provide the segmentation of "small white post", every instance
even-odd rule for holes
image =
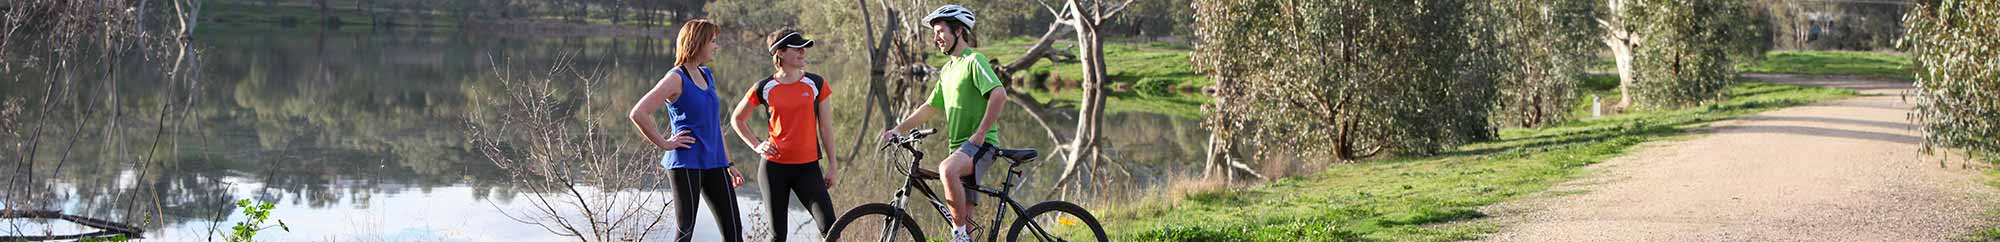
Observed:
[[[1602,117],[1602,105],[1600,96],[1593,94],[1592,97],[1592,118],[1597,118]]]

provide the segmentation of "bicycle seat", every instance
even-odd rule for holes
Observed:
[[[995,148],[995,155],[998,157],[1006,158],[1016,163],[1031,161],[1039,156],[1039,151],[1031,148],[1025,149],[1017,149]]]

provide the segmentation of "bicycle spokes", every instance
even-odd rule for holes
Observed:
[[[1016,221],[1010,230],[1009,241],[1083,241],[1087,242],[1104,241],[1108,239],[1101,225],[1086,211],[1079,206],[1065,202],[1056,201],[1039,204],[1032,207],[1026,212],[1027,216]]]

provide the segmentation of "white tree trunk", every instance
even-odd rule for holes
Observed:
[[[1068,146],[1071,152],[1062,176],[1058,180],[1059,185],[1077,177],[1079,171],[1093,167],[1099,152],[1097,141],[1103,112],[1104,98],[1103,86],[1107,78],[1103,58],[1102,44],[1097,28],[1101,21],[1096,8],[1084,8],[1075,0],[1070,0],[1066,3],[1072,9],[1077,10],[1070,24],[1077,33],[1080,51],[1080,59],[1084,68],[1085,79],[1083,82],[1076,131],[1073,138]]]
[[[1225,163],[1228,149],[1222,136],[1221,131],[1212,131],[1209,138],[1209,143],[1206,149],[1207,155],[1203,172],[1203,179],[1212,180],[1220,178],[1227,182],[1234,182],[1234,170],[1231,170]]]
[[[1620,79],[1619,86],[1621,97],[1617,107],[1621,109],[1632,106],[1632,99],[1635,94],[1631,92],[1630,88],[1635,85],[1635,75],[1633,65],[1634,58],[1633,53],[1633,49],[1637,46],[1627,41],[1615,44],[1607,40],[1607,44],[1611,46],[1616,63],[1617,73]]]
[[[1605,0],[1610,11],[1599,17],[1598,23],[1606,30],[1602,40],[1607,46],[1611,48],[1615,59],[1620,82],[1619,89],[1621,94],[1617,109],[1623,109],[1631,106],[1634,94],[1630,89],[1635,83],[1635,75],[1633,65],[1634,57],[1633,52],[1641,42],[1642,38],[1625,24],[1625,9],[1629,7],[1629,0]]]

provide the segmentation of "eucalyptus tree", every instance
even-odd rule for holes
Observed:
[[[1481,29],[1493,32],[1491,42],[1476,46],[1491,49],[1486,65],[1496,65],[1498,96],[1494,104],[1497,110],[1492,114],[1497,126],[1522,127],[1535,127],[1564,120],[1577,97],[1576,86],[1586,76],[1584,69],[1598,49],[1594,48],[1602,31],[1592,19],[1596,9],[1594,0],[1536,0],[1532,1],[1494,1],[1485,3],[1489,14],[1481,16],[1481,25],[1491,27]]]
[[[1211,153],[1224,153],[1240,140],[1256,146],[1253,156],[1260,158],[1290,157],[1305,160],[1354,160],[1387,153],[1428,154],[1465,141],[1490,137],[1486,114],[1491,110],[1493,68],[1477,61],[1480,40],[1465,40],[1482,34],[1473,28],[1474,3],[1449,0],[1402,1],[1373,0],[1306,1],[1292,0],[1252,0],[1248,1],[1195,1],[1197,48],[1192,58],[1196,68],[1218,82],[1212,91],[1216,101],[1203,108],[1208,113],[1206,123],[1221,144],[1211,148]],[[1211,157],[1211,167],[1216,167],[1218,157]]]
[[[1923,132],[1924,140],[1923,149],[1929,153],[1941,148],[1957,148],[1992,159],[1996,155],[2000,155],[2000,38],[1991,38],[2000,34],[2000,0],[1945,0],[1941,1],[1924,1],[1903,18],[1904,25],[1910,27],[1899,45],[1911,54],[1916,80],[1913,93],[1915,109],[1911,116]]]
[[[1685,106],[1721,98],[1727,87],[1735,81],[1736,72],[1731,65],[1742,56],[1755,56],[1769,45],[1766,23],[1758,20],[1747,0],[1606,0],[1597,19],[1604,31],[1601,39],[1613,54],[1620,79],[1621,98],[1618,107],[1632,107],[1636,98],[1641,105],[1659,107]],[[1764,45],[1744,44],[1757,42],[1761,37]]]

